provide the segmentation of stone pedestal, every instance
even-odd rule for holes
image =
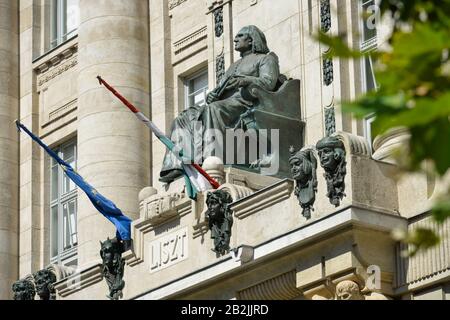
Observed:
[[[133,219],[139,216],[138,193],[143,187],[149,184],[150,152],[150,132],[122,103],[97,82],[96,76],[100,75],[133,104],[148,116],[149,112],[149,76],[148,27],[148,2],[138,0],[98,1],[80,0],[79,53],[78,103],[79,113],[78,139],[79,157],[78,169],[81,176],[88,177],[88,182],[102,194],[111,200],[128,216]],[[115,227],[94,208],[86,196],[80,192],[78,218],[79,244],[79,266],[99,257],[99,241],[115,235]]]
[[[18,16],[17,1],[9,0],[0,0],[0,169],[0,293],[0,300],[11,298],[11,285],[18,277],[18,172],[18,135],[13,121],[18,118]]]

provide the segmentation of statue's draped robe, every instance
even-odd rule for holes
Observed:
[[[252,106],[252,101],[245,99],[241,88],[232,88],[224,91],[219,98],[219,100],[202,107],[198,106],[192,107],[182,112],[173,122],[172,127],[171,140],[184,150],[193,150],[203,143],[203,148],[208,149],[204,144],[209,144],[211,137],[211,129],[219,130],[225,139],[225,130],[228,128],[233,128],[239,120],[241,115]],[[221,82],[214,91],[218,94],[220,89],[230,77],[237,75],[247,76],[246,79],[251,79],[252,83],[269,91],[273,91],[277,83],[280,74],[278,60],[277,56],[273,53],[266,54],[256,53],[250,53],[232,64],[225,74]],[[161,176],[173,169],[181,169],[181,163],[171,152],[167,151],[164,160],[161,172]],[[195,127],[196,121],[202,121],[203,133],[199,128]],[[204,157],[210,155],[206,149],[203,153]],[[186,138],[186,132],[189,132],[189,139]],[[214,154],[220,158],[223,154]],[[193,159],[197,162],[202,159]],[[176,129],[183,129],[183,131]]]

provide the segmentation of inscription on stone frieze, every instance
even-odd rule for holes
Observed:
[[[150,271],[150,273],[153,273],[180,262],[188,258],[188,229],[185,227],[154,240],[149,243]]]

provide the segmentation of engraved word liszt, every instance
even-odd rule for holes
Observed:
[[[188,232],[187,227],[185,227],[150,242],[149,245],[151,262],[150,267],[150,272],[152,273],[160,270],[184,260],[188,257]]]

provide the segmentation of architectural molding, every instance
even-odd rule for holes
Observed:
[[[173,45],[174,54],[177,55],[188,49],[190,47],[196,43],[207,38],[207,28],[208,27],[204,26],[186,36],[181,39],[174,42]]]
[[[168,4],[169,8],[169,10],[173,10],[176,7],[187,1],[188,0],[169,0]]]
[[[369,145],[367,141],[364,137],[355,135],[346,132],[338,131],[330,136],[335,136],[339,138],[344,144],[348,156],[349,155],[353,155],[362,157],[366,158],[370,158],[371,154]]]
[[[255,213],[273,205],[282,201],[289,198],[294,188],[294,184],[292,180],[288,179],[285,179],[256,192],[241,199],[231,204],[231,210],[233,210],[235,216],[239,219],[243,219]]]
[[[267,280],[246,289],[242,290],[238,292],[238,300],[291,300],[301,295],[301,291],[296,288],[296,270],[291,271]]]
[[[37,75],[37,81],[38,91],[40,91],[41,87],[46,83],[65,72],[74,67],[78,64],[78,59],[77,55],[78,49],[78,42],[73,42],[70,46],[61,48],[61,51],[54,52],[54,53],[44,57],[45,61],[40,63],[36,65],[34,69]]]
[[[134,299],[143,300],[168,299],[177,295],[185,293],[205,285],[233,272],[239,272],[243,267],[248,268],[263,262],[270,258],[275,259],[277,255],[282,255],[293,251],[297,252],[308,244],[317,243],[328,238],[330,234],[345,230],[345,227],[362,226],[371,230],[376,230],[385,232],[389,232],[395,228],[401,228],[405,226],[406,220],[400,217],[389,215],[383,215],[383,219],[380,219],[380,213],[374,211],[364,210],[350,207],[342,211],[325,216],[304,225],[297,229],[278,237],[269,240],[257,246],[253,247],[253,260],[244,264],[239,260],[233,259],[233,252],[230,252],[230,256],[203,268],[173,280],[163,285],[134,297]]]
[[[424,251],[420,251],[412,257],[403,257],[401,253],[407,252],[409,248],[407,244],[400,243],[397,247],[397,273],[396,282],[397,292],[405,293],[411,290],[415,290],[429,286],[437,281],[450,277],[450,246],[449,229],[450,231],[450,221],[447,220],[441,224],[436,223],[431,216],[424,217],[424,219],[410,223],[408,227],[410,232],[417,228],[424,228],[434,230],[441,240],[440,244]]]

